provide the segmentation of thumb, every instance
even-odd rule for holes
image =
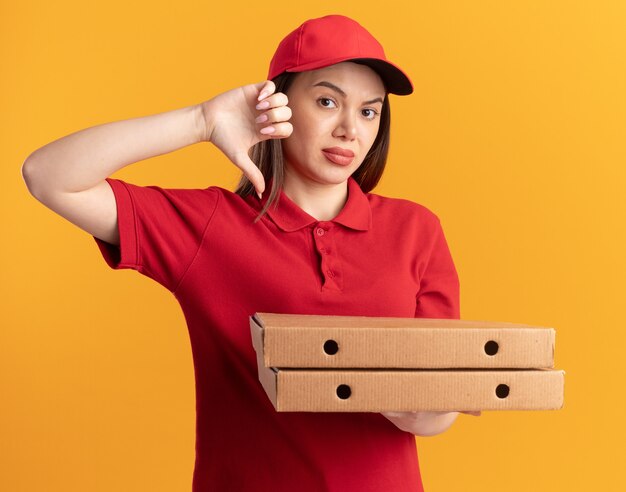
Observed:
[[[265,190],[265,181],[262,173],[246,152],[239,152],[233,156],[233,163],[242,170],[244,174],[250,181],[254,187],[259,198]]]

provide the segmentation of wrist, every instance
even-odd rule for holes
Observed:
[[[213,126],[212,121],[210,118],[210,112],[206,102],[193,106],[196,136],[196,142],[210,142],[211,135]]]

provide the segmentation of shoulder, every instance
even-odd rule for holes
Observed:
[[[142,185],[133,183],[120,179],[110,177],[105,179],[110,184],[115,194],[118,205],[118,211],[122,208],[128,208],[132,216],[144,220],[161,221],[165,223],[186,222],[203,222],[207,218],[212,216],[219,204],[225,191],[215,186],[200,188],[179,188],[156,185]]]
[[[106,180],[115,190],[126,189],[135,198],[142,198],[148,200],[153,200],[158,197],[180,201],[196,202],[199,200],[210,200],[215,201],[223,190],[216,186],[211,186],[204,188],[180,188],[166,187],[158,185],[141,185],[117,178],[108,177]]]
[[[138,185],[120,179],[106,178],[115,189],[126,189],[136,201],[141,201],[147,205],[159,203],[173,205],[179,208],[204,210],[218,208],[249,208],[250,200],[242,197],[231,190],[215,185],[193,188],[179,188],[154,185]]]
[[[367,193],[366,195],[370,203],[373,219],[377,216],[383,218],[395,218],[399,221],[409,221],[413,223],[418,223],[428,227],[435,227],[439,225],[440,220],[436,213],[424,205],[404,198],[392,197],[385,196],[374,193]]]
[[[130,185],[132,194],[146,207],[175,210],[180,216],[196,215],[203,218],[208,217],[215,219],[220,218],[224,220],[241,220],[247,223],[257,215],[258,199],[252,196],[244,197],[222,186],[214,185],[202,188],[183,188],[163,187],[154,185],[144,186]]]

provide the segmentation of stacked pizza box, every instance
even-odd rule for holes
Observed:
[[[252,340],[257,355],[259,380],[277,411],[336,412],[435,411],[516,410],[549,410],[563,408],[565,371],[554,369],[555,329],[503,322],[444,319],[285,314],[277,313],[256,313],[249,318]]]

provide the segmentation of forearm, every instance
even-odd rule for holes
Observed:
[[[383,415],[401,430],[420,436],[431,436],[442,433],[452,425],[460,412],[384,412]]]
[[[135,162],[170,152],[204,140],[204,121],[200,104],[187,107],[153,115],[108,123],[88,128],[71,134],[54,141],[34,151],[23,164],[22,173],[27,184],[32,193],[49,190],[68,192],[77,192],[91,188],[120,169]]]

